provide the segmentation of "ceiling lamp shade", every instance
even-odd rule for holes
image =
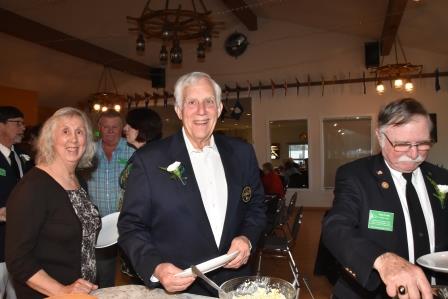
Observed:
[[[144,39],[156,39],[161,40],[163,44],[172,43],[173,47],[170,50],[170,62],[173,64],[182,64],[182,50],[180,47],[180,41],[187,40],[197,40],[198,44],[197,59],[204,59],[206,50],[211,48],[213,36],[218,33],[218,28],[223,23],[213,22],[210,17],[211,11],[207,10],[203,0],[192,0],[192,9],[183,9],[181,4],[176,8],[169,8],[169,0],[166,0],[164,9],[155,10],[150,8],[151,0],[148,0],[139,18],[127,16],[128,21],[136,23],[137,27],[129,28],[129,31],[138,33],[142,35],[142,39],[138,36],[136,49],[144,49]],[[168,54],[162,47],[160,54],[160,61],[163,65],[167,62]],[[197,1],[204,12],[197,11]]]

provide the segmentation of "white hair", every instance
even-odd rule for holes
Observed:
[[[175,84],[174,93],[175,101],[175,105],[178,109],[182,110],[183,102],[183,95],[184,89],[188,86],[195,84],[198,80],[204,79],[208,80],[211,84],[214,90],[214,94],[216,103],[219,108],[221,101],[221,93],[222,95],[221,87],[207,74],[203,72],[191,72],[180,77]]]

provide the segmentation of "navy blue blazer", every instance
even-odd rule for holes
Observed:
[[[339,262],[345,270],[335,285],[333,292],[338,298],[387,298],[384,285],[381,280],[377,271],[373,269],[373,263],[378,256],[386,252],[392,252],[408,260],[408,248],[404,216],[398,194],[390,172],[381,154],[354,161],[340,167],[337,171],[333,207],[324,219],[322,237],[325,245]],[[424,161],[420,166],[425,182],[434,217],[435,237],[435,252],[448,250],[448,203],[443,209],[440,201],[435,195],[435,187],[429,182],[428,176],[438,184],[448,184],[448,171]],[[393,231],[376,230],[368,228],[369,210],[376,210],[394,213]],[[437,284],[446,283],[446,275],[438,273],[433,273],[437,279]]]
[[[228,198],[225,222],[219,248],[215,242],[186,147],[182,132],[182,131],[166,139],[148,144],[136,152],[125,192],[123,208],[118,223],[119,235],[119,244],[129,258],[135,270],[147,286],[154,286],[150,279],[157,265],[164,262],[169,262],[182,269],[197,264],[226,253],[234,237],[241,235],[248,237],[254,249],[265,226],[265,217],[264,194],[260,180],[258,166],[252,146],[242,141],[221,135],[214,136],[223,165],[227,183]],[[231,278],[251,274],[248,265],[236,270],[220,268],[207,275],[219,284]],[[166,167],[177,160],[185,167],[186,186],[176,179],[171,179],[170,174],[159,167]],[[207,295],[215,294],[198,278],[186,292]],[[243,189],[247,186],[251,188],[252,194],[248,203],[243,200]]]
[[[5,156],[0,152],[0,208],[5,207],[7,202],[8,197],[12,190],[19,181],[16,176],[10,164]],[[5,229],[5,223],[0,221],[0,262],[4,262],[4,251]],[[25,161],[21,158],[22,152],[16,148],[14,148],[16,154],[20,157],[20,161],[23,173],[25,174],[29,169],[31,167],[29,163]]]

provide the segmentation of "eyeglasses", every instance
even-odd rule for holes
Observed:
[[[25,125],[24,121],[20,120],[7,120],[7,122],[14,123],[16,123],[16,126],[19,127],[25,126]]]
[[[432,141],[426,141],[415,143],[404,142],[402,143],[393,143],[388,137],[385,133],[382,133],[386,138],[395,151],[400,152],[405,152],[409,151],[414,145],[419,151],[427,151],[432,147],[433,143]]]

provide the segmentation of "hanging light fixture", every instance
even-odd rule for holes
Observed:
[[[383,81],[378,81],[376,85],[376,92],[380,95],[384,94],[385,90],[385,87],[383,83],[381,82]]]
[[[382,83],[382,80],[392,80],[393,86],[396,90],[404,90],[408,92],[412,92],[414,90],[414,86],[410,79],[405,80],[405,78],[409,78],[413,75],[421,73],[423,69],[423,65],[415,65],[409,62],[408,61],[406,55],[402,46],[398,38],[394,41],[395,63],[391,64],[383,65],[383,63],[372,71],[375,75],[377,79],[376,90],[378,94],[383,94],[385,91],[385,87]],[[401,55],[403,58],[404,62],[399,62],[399,57],[397,47],[397,42],[400,49]]]
[[[404,85],[404,88],[406,92],[412,92],[414,89],[414,85],[410,79],[406,80],[406,81]]]
[[[102,71],[98,85],[97,92],[93,93],[90,97],[89,101],[89,105],[93,111],[99,112],[101,111],[103,112],[109,109],[113,109],[120,112],[122,108],[125,101],[125,97],[119,94],[114,80],[111,72],[110,68],[105,66]]]
[[[136,40],[136,51],[139,52],[144,52],[145,50],[145,42],[144,35],[141,33],[140,32]]]
[[[144,39],[160,39],[165,44],[172,41],[173,46],[170,51],[170,62],[174,64],[178,64],[182,63],[182,50],[180,47],[180,41],[189,40],[198,40],[197,59],[205,59],[205,50],[210,49],[213,35],[218,33],[218,27],[223,25],[223,23],[213,22],[210,17],[211,11],[207,10],[203,0],[191,0],[193,10],[183,9],[181,5],[176,8],[169,9],[169,0],[166,0],[164,9],[156,10],[150,8],[151,0],[148,0],[139,18],[127,16],[127,20],[136,23],[137,27],[129,28],[129,31],[141,33]],[[159,57],[162,64],[167,63],[168,53],[163,45]],[[198,1],[203,11],[199,12],[195,6]],[[141,40],[140,37],[136,40]]]

